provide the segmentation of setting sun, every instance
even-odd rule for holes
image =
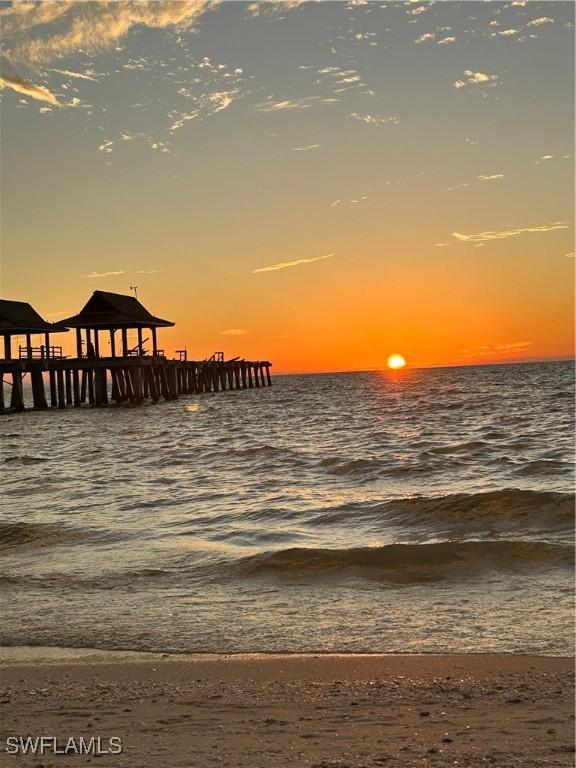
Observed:
[[[389,356],[387,362],[388,368],[395,370],[400,369],[406,366],[406,359],[401,355],[396,353]]]

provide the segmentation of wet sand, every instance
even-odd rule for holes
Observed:
[[[254,768],[381,768],[417,766],[443,766],[511,768],[538,768],[574,765],[573,659],[498,655],[439,656],[417,655],[322,655],[162,656],[135,654],[63,653],[38,650],[4,653],[0,673],[1,729],[0,766],[76,766],[90,764],[113,768],[193,768],[211,766]],[[7,755],[6,738],[25,735],[58,737],[60,744],[70,737],[100,737],[103,750],[112,735],[121,738],[124,751],[119,755]]]

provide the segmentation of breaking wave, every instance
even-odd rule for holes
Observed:
[[[292,548],[248,557],[236,564],[236,570],[246,576],[268,575],[291,576],[321,576],[339,572],[353,572],[361,576],[396,582],[438,581],[462,576],[463,572],[473,575],[490,570],[523,570],[537,567],[572,566],[574,562],[574,549],[568,545],[518,541],[469,541],[420,544],[394,544],[378,547],[365,547],[335,550],[311,548]]]
[[[454,524],[461,528],[489,530],[496,528],[519,527],[523,529],[542,528],[548,531],[574,526],[575,516],[575,493],[567,493],[513,489],[507,489],[473,494],[453,494],[441,497],[420,496],[377,503],[349,504],[318,511],[309,521],[309,525],[332,525],[349,521],[356,526],[360,523],[395,523],[407,526],[422,524]]]

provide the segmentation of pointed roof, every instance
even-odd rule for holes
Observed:
[[[78,315],[58,321],[62,325],[70,327],[97,328],[106,329],[113,328],[162,327],[171,327],[175,323],[157,317],[151,314],[135,297],[126,295],[96,290]]]
[[[0,299],[0,334],[18,335],[28,333],[62,332],[68,330],[59,324],[50,323],[44,320],[29,303],[19,301]]]

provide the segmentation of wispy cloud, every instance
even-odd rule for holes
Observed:
[[[488,175],[486,174],[482,174],[478,176],[478,179],[482,181],[486,181],[499,180],[504,178],[504,174],[492,174]]]
[[[151,269],[123,270],[114,270],[102,272],[97,272],[95,271],[81,276],[82,278],[91,279],[111,277],[122,275],[127,275],[131,274],[138,275],[151,275],[165,272],[164,268],[153,268]]]
[[[23,3],[16,3],[0,9],[0,16],[2,20],[3,34],[7,36],[17,33],[21,33],[34,27],[54,22],[67,13],[76,4],[68,0],[61,0],[61,2]]]
[[[331,65],[317,70],[318,79],[315,81],[315,85],[324,84],[328,86],[334,95],[349,91],[361,89],[366,87],[361,74],[356,69],[350,68],[345,69],[339,66]]]
[[[91,107],[75,97],[65,103],[45,87],[37,85],[16,72],[23,66],[30,71],[49,68],[52,62],[58,62],[74,54],[92,55],[118,46],[134,27],[146,27],[160,29],[186,29],[193,28],[199,16],[214,6],[213,0],[175,0],[171,2],[158,2],[154,0],[123,0],[119,2],[85,2],[81,0],[45,0],[41,2],[23,2],[3,3],[0,12],[3,36],[2,59],[4,71],[0,78],[0,88],[8,88],[39,101],[43,101],[54,107]],[[98,82],[95,72],[89,69],[78,71],[55,67],[52,72],[73,80]],[[71,88],[70,83],[62,85],[63,91]]]
[[[297,266],[303,264],[307,264],[332,258],[335,254],[326,254],[326,255],[310,258],[278,263],[257,268],[251,271],[253,274],[276,271]]]
[[[62,105],[56,96],[49,91],[46,87],[42,86],[36,85],[26,78],[15,76],[10,76],[6,74],[0,74],[0,89],[8,88],[31,98],[48,103],[54,106],[61,107]]]
[[[427,4],[429,5],[425,5],[419,6],[408,11],[408,14],[413,16],[417,16],[422,14],[429,10],[431,6],[431,4]]]
[[[330,203],[330,207],[336,207],[342,205],[348,205],[357,204],[364,201],[368,199],[368,195],[362,195],[356,198],[348,200],[344,200],[338,199]]]
[[[221,331],[219,335],[232,336],[240,336],[247,335],[248,331],[242,328],[232,328]]]
[[[378,42],[373,39],[377,37],[377,33],[373,32],[366,32],[362,33],[360,32],[354,34],[354,40],[359,42],[362,41],[366,41],[371,46],[378,47]]]
[[[323,98],[315,96],[310,96],[297,99],[277,100],[271,99],[256,106],[256,110],[260,112],[276,112],[289,110],[304,109],[311,107],[314,103],[333,103],[340,100],[336,98]]]
[[[482,358],[486,357],[503,356],[510,353],[526,351],[533,346],[533,342],[529,341],[515,341],[493,345],[482,345],[475,347],[458,350],[467,358]]]
[[[496,351],[501,352],[506,352],[515,350],[526,349],[532,346],[532,342],[528,341],[517,341],[503,344],[496,345],[492,348]]]
[[[169,153],[170,149],[166,143],[155,139],[143,133],[135,133],[128,131],[124,131],[115,139],[106,140],[98,146],[99,151],[109,154],[115,151],[116,146],[120,142],[139,142],[144,144],[151,149],[164,153]]]
[[[554,19],[550,17],[539,17],[528,22],[526,26],[540,26],[546,24],[550,24],[554,23]]]
[[[246,7],[249,15],[254,16],[275,14],[295,9],[305,1],[303,0],[277,0],[265,2],[261,0],[251,3]]]
[[[312,100],[309,98],[302,98],[300,99],[285,100],[275,101],[271,101],[263,103],[257,106],[257,110],[261,112],[273,112],[286,110],[301,109],[309,108],[312,104]]]
[[[498,83],[498,75],[487,74],[480,72],[475,72],[471,70],[466,70],[464,73],[464,79],[457,80],[453,83],[453,87],[460,89],[469,86],[475,86],[479,85],[484,86],[496,86]]]
[[[500,180],[504,179],[506,175],[499,173],[493,174],[481,174],[476,177],[480,182],[486,182]],[[447,189],[450,191],[470,187],[470,183],[466,182],[461,182],[448,187]]]
[[[370,125],[379,125],[390,124],[397,125],[400,121],[395,115],[385,116],[367,114],[363,114],[354,112],[350,114],[352,118]]]
[[[309,144],[311,145],[307,145],[290,148],[294,151],[308,151],[316,149],[322,148],[325,146],[321,144]]]
[[[209,99],[213,106],[213,112],[215,113],[225,109],[231,105],[237,95],[235,91],[218,91],[209,95]]]
[[[506,37],[510,37],[515,36],[518,34],[518,30],[513,28],[509,28],[504,30],[499,30],[498,32],[494,33],[493,32],[493,36],[497,36],[495,35]]]
[[[451,233],[454,238],[463,242],[482,243],[486,241],[505,239],[529,233],[547,232],[557,230],[568,229],[569,227],[567,223],[561,221],[533,227],[528,227],[499,231],[489,231],[472,234],[466,234],[455,232]]]
[[[204,0],[175,0],[171,2],[160,2],[145,0],[141,2],[63,2],[25,3],[15,3],[2,11],[5,45],[4,55],[11,63],[44,64],[79,51],[92,53],[110,48],[119,43],[134,26],[144,26],[155,28],[189,28],[212,4]],[[46,28],[46,24],[57,20],[58,26]]]
[[[95,272],[95,271],[91,273],[87,274],[81,276],[82,278],[91,279],[110,277],[127,274],[125,270],[115,270],[117,271]]]
[[[75,79],[79,79],[91,81],[95,82],[99,82],[97,78],[94,76],[95,74],[91,69],[81,73],[68,70],[54,69],[52,71],[59,74]]]
[[[177,115],[174,112],[173,117],[177,117],[172,124],[169,130],[173,133],[180,129],[188,122],[197,119],[202,119],[215,114],[227,108],[242,95],[239,88],[234,89],[215,91],[211,93],[203,93],[194,97],[189,97],[194,105],[194,109],[182,112]]]

